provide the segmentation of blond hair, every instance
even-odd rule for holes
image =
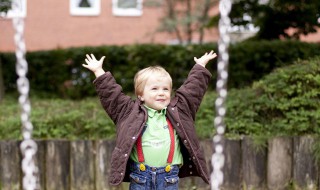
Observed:
[[[172,79],[170,75],[163,67],[159,66],[151,66],[137,72],[135,75],[134,80],[134,84],[135,94],[138,98],[139,95],[142,95],[146,82],[150,77],[156,77],[160,76],[163,77],[167,77],[170,81],[170,88],[172,88]]]

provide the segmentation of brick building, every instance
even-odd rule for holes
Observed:
[[[167,33],[163,33],[155,32],[159,25],[159,20],[164,14],[164,9],[160,6],[143,6],[143,0],[44,0],[17,0],[22,2],[23,8],[20,12],[14,14],[21,14],[25,16],[25,28],[24,35],[27,48],[28,51],[46,50],[60,48],[64,48],[86,46],[114,45],[152,43],[170,44],[176,42],[176,37]],[[14,31],[11,19],[4,18],[0,18],[0,52],[14,51],[15,48],[13,39]],[[209,42],[217,41],[219,36],[216,28],[206,30],[204,41]],[[302,40],[316,42],[320,42],[320,32],[302,38]],[[218,8],[214,7],[209,14],[218,14]],[[122,3],[124,6],[133,7],[124,9],[119,7],[117,3]],[[197,40],[198,34],[194,33],[193,39]],[[88,9],[87,4],[91,4]],[[10,12],[8,17],[13,14]]]
[[[122,10],[119,8],[115,7],[116,2],[121,0],[88,0],[85,2],[96,2],[91,8],[83,8],[72,5],[75,2],[81,2],[81,0],[24,0],[26,11],[20,14],[25,14],[25,40],[28,51],[45,50],[59,48],[63,48],[85,46],[114,45],[149,43],[171,43],[175,41],[175,37],[171,35],[163,33],[154,33],[159,26],[159,20],[164,14],[162,7],[142,6],[142,0],[137,0],[137,9],[130,9]],[[14,30],[12,24],[12,19],[0,18],[0,51],[12,51],[15,49],[13,40]],[[206,32],[205,41],[216,41],[218,38],[218,33],[216,29],[211,29]]]

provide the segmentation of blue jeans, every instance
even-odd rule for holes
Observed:
[[[146,170],[144,171],[140,171],[139,167],[139,163],[131,163],[130,166],[131,173],[130,174],[130,190],[178,190],[178,185],[179,179],[178,175],[179,171],[179,167],[177,165],[173,165],[171,166],[171,170],[168,172],[165,171],[165,167],[151,167],[146,165]]]

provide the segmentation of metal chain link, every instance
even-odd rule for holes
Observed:
[[[216,134],[213,138],[214,150],[212,157],[212,161],[213,171],[211,175],[211,190],[219,190],[223,182],[223,173],[222,169],[224,165],[225,159],[223,152],[223,144],[222,140],[226,127],[224,122],[224,118],[226,114],[226,108],[225,104],[227,96],[227,89],[228,69],[229,55],[228,50],[230,41],[230,37],[228,33],[228,29],[230,28],[230,20],[229,15],[231,8],[232,4],[231,0],[220,0],[219,8],[220,10],[219,31],[220,37],[218,43],[218,55],[217,72],[218,76],[216,84],[216,89],[218,97],[215,102],[216,116],[214,122]]]
[[[33,139],[32,141],[32,136],[33,126],[30,120],[31,107],[29,99],[29,81],[26,75],[28,71],[28,64],[25,58],[26,48],[23,35],[24,29],[24,22],[23,18],[17,17],[13,17],[13,26],[15,30],[14,40],[16,47],[16,56],[17,60],[16,65],[16,71],[18,76],[17,83],[18,90],[20,94],[19,98],[19,102],[21,109],[21,120],[23,128],[22,131],[23,140],[20,145],[20,149],[23,156],[22,163],[21,167],[24,174],[23,181],[23,190],[33,190],[40,189],[39,181],[37,176],[38,172],[38,167],[35,165],[34,158],[37,151],[37,145]],[[20,9],[21,3],[18,2],[18,0],[12,0],[12,9],[16,10]]]

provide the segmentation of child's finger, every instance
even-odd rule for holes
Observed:
[[[89,66],[91,61],[87,59],[85,59],[85,61]]]
[[[94,55],[92,54],[91,53],[92,60],[95,60],[96,62],[96,59]]]
[[[101,57],[102,58],[98,61],[102,61],[103,62],[105,58],[105,56]]]
[[[89,56],[91,55],[86,54],[87,59],[91,61],[93,59]]]

